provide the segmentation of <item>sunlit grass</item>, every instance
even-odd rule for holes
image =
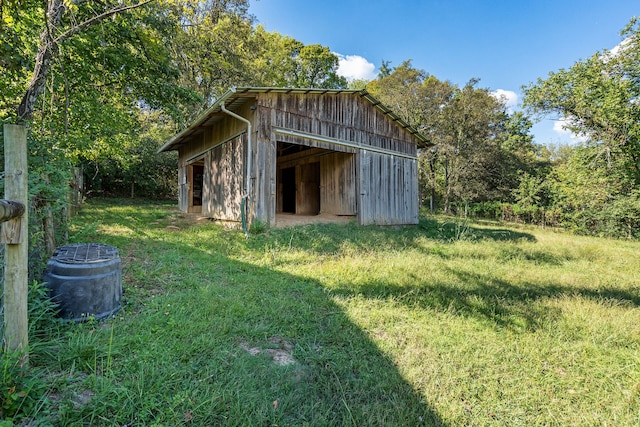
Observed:
[[[38,416],[62,424],[123,425],[400,425],[524,425],[640,425],[640,243],[580,237],[534,228],[509,228],[499,224],[474,225],[445,218],[423,218],[419,226],[403,228],[358,227],[354,225],[315,225],[274,230],[244,238],[243,233],[178,213],[172,205],[92,199],[73,223],[72,241],[108,243],[119,248],[123,264],[126,305],[110,322],[61,326],[59,338],[34,360],[52,372],[53,397]],[[296,362],[281,366],[275,361],[284,352]],[[74,382],[61,384],[65,371]],[[77,396],[91,397],[78,405]]]

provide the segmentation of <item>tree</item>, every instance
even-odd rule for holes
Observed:
[[[345,78],[338,75],[337,70],[339,59],[328,47],[317,44],[307,45],[288,36],[284,36],[276,32],[269,33],[262,26],[258,26],[253,35],[251,41],[252,84],[259,86],[292,87],[305,88],[347,88],[347,82]]]
[[[452,203],[456,200],[468,203],[477,200],[488,199],[496,196],[497,180],[500,176],[498,172],[501,158],[501,142],[499,138],[503,130],[505,115],[505,106],[486,89],[476,88],[478,80],[471,80],[463,88],[456,91],[450,103],[443,107],[443,123],[441,141],[438,146],[438,151],[444,171],[444,192],[443,211],[447,213],[451,212]]]
[[[366,87],[369,92],[399,115],[411,125],[420,131],[428,138],[433,131],[439,127],[439,117],[442,106],[447,104],[455,90],[454,86],[448,82],[439,80],[425,71],[413,67],[409,59],[391,71],[385,70],[380,73],[378,79],[372,81]],[[383,62],[388,68],[389,62]]]
[[[577,232],[622,237],[637,237],[640,213],[639,193],[640,183],[640,90],[640,20],[635,17],[621,33],[623,40],[615,49],[596,53],[588,59],[575,63],[572,67],[553,72],[545,79],[540,79],[524,88],[525,96],[524,103],[530,111],[539,115],[555,114],[559,118],[565,119],[569,129],[588,138],[587,142],[574,147],[564,161],[555,166],[551,178],[551,188],[555,207],[561,210],[564,224]]]
[[[23,19],[4,19],[2,24],[13,29],[24,29],[22,38],[12,39],[3,31],[4,45],[27,48],[17,51],[13,61],[5,61],[2,66],[8,70],[12,81],[0,76],[0,86],[14,89],[2,94],[0,107],[3,121],[29,121],[30,167],[33,171],[31,191],[33,218],[41,220],[42,235],[47,236],[45,255],[55,249],[56,243],[54,226],[60,230],[64,216],[59,211],[65,208],[64,198],[58,197],[68,191],[72,166],[85,158],[109,157],[137,138],[139,126],[137,111],[144,109],[161,109],[170,117],[180,119],[181,105],[194,99],[194,93],[180,86],[177,80],[179,73],[165,47],[177,20],[167,22],[167,14],[155,3],[142,2],[134,3],[115,2],[95,4],[79,0],[75,2],[54,0],[46,3],[46,10],[40,9],[40,2],[18,1],[2,11],[5,15]],[[34,44],[38,49],[27,49]]]
[[[221,95],[232,86],[247,84],[251,81],[251,42],[253,31],[251,18],[242,13],[223,13],[219,10],[208,13],[180,9],[174,12],[178,18],[179,23],[168,43],[168,48],[178,68],[180,86],[200,95],[185,107],[182,125],[189,122],[207,108]]]
[[[456,203],[512,198],[512,190],[519,185],[520,170],[535,157],[532,153],[536,149],[530,134],[531,123],[524,114],[517,113],[509,115],[502,100],[497,99],[486,89],[477,87],[478,80],[472,80],[462,88],[413,67],[410,61],[406,61],[391,71],[386,70],[366,86],[369,91],[422,133],[430,142],[419,149],[419,178],[424,202],[428,198],[431,209],[435,209],[436,200],[442,200],[442,210],[448,214]]]
[[[596,143],[588,143],[581,146],[573,147],[569,156],[555,166],[548,180],[553,201],[553,205],[561,214],[562,225],[576,233],[622,238],[640,238],[640,191],[636,183],[631,180],[623,163],[612,163],[600,154],[601,147]]]
[[[89,5],[85,2],[70,3],[63,0],[52,0],[47,2],[45,14],[46,20],[40,33],[40,38],[32,75],[25,92],[17,108],[17,118],[19,122],[31,121],[37,100],[44,91],[47,77],[52,64],[58,54],[59,45],[70,37],[82,31],[86,28],[96,24],[113,15],[142,6],[152,0],[145,0],[141,3],[109,5],[98,11],[94,10],[93,5]]]
[[[550,73],[546,79],[540,79],[524,88],[524,104],[532,112],[540,115],[555,114],[560,118],[566,119],[567,127],[575,133],[584,135],[596,142],[601,154],[611,160],[625,163],[629,174],[636,183],[640,185],[640,93],[640,19],[634,18],[622,32],[623,40],[615,50],[598,52],[588,59],[578,62],[567,70],[563,69]]]

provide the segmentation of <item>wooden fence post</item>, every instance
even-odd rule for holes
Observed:
[[[28,179],[26,126],[4,124],[4,141],[5,163],[4,167],[5,199],[23,204],[26,208],[23,215],[2,224],[3,230],[3,235],[10,234],[14,237],[12,242],[6,240],[5,251],[4,298],[4,350],[9,351],[17,351],[22,354],[23,364],[28,362],[28,260]],[[4,231],[8,228],[12,228],[11,234]]]

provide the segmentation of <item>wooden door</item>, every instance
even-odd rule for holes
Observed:
[[[317,215],[320,211],[320,162],[313,162],[315,163],[301,164],[298,166],[299,175],[296,198],[296,213],[307,215]]]

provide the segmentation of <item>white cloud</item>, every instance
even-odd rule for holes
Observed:
[[[562,118],[564,119],[554,120],[553,125],[553,130],[557,133],[564,135],[569,134],[572,132],[567,129],[568,121],[569,120]]]
[[[615,57],[621,53],[625,52],[627,49],[631,47],[632,40],[630,37],[625,39],[609,51],[611,56]],[[605,56],[606,58],[606,53]]]
[[[579,135],[572,132],[567,126],[570,126],[571,120],[567,118],[562,118],[554,121],[553,127],[553,131],[557,133],[562,136],[569,137],[572,141],[577,142],[585,142],[589,138],[585,135]]]
[[[512,111],[517,106],[518,102],[518,96],[516,92],[502,89],[497,89],[490,94],[497,99],[503,101],[508,110]]]
[[[348,80],[372,80],[376,77],[374,64],[370,63],[366,58],[356,55],[344,55],[337,53],[339,60],[339,65],[337,70],[337,74],[344,77]]]

